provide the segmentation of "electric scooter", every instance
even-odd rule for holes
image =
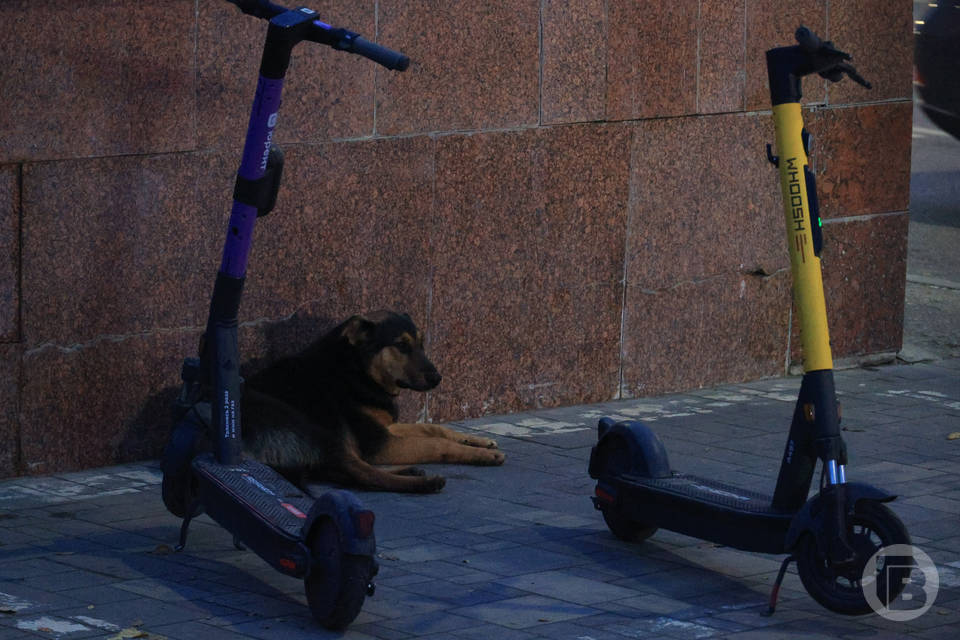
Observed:
[[[186,359],[181,374],[183,384],[174,409],[175,427],[164,452],[162,494],[167,509],[183,519],[177,550],[183,550],[192,518],[203,512],[233,534],[237,548],[249,547],[278,571],[304,580],[307,599],[312,615],[327,628],[343,628],[356,618],[366,595],[372,595],[377,565],[375,558],[374,516],[349,491],[329,491],[317,499],[305,494],[269,467],[242,456],[241,421],[242,380],[239,374],[238,315],[255,222],[275,206],[283,168],[283,154],[272,142],[280,106],[284,79],[294,47],[302,41],[316,42],[368,58],[392,70],[404,71],[410,62],[407,57],[366,40],[354,33],[322,22],[316,12],[307,8],[288,9],[265,0],[229,0],[245,13],[269,21],[258,82],[235,188],[221,264],[215,282],[206,329],[197,358]],[[200,440],[210,434],[215,453],[198,453]]]
[[[792,273],[794,298],[800,317],[804,372],[776,485],[772,497],[671,469],[664,444],[648,426],[636,421],[617,422],[605,417],[598,424],[598,442],[592,449],[588,474],[597,481],[593,501],[614,536],[635,543],[650,537],[659,527],[742,550],[775,554],[787,553],[772,590],[767,614],[774,613],[781,582],[789,564],[795,560],[804,587],[817,602],[835,612],[854,615],[871,612],[864,589],[872,589],[884,606],[900,594],[910,571],[911,557],[887,557],[874,576],[863,575],[869,559],[882,547],[910,542],[904,524],[885,504],[896,497],[871,485],[846,481],[847,450],[840,431],[840,411],[835,392],[821,269],[822,232],[814,176],[808,165],[811,137],[802,124],[801,79],[814,72],[836,83],[845,75],[860,84],[870,87],[849,62],[851,57],[802,26],[795,34],[798,45],[768,50],[766,56],[779,156],[774,156],[767,144],[767,159],[779,168]],[[817,461],[821,462],[820,491],[808,499]]]

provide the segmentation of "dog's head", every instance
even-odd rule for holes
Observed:
[[[396,395],[402,389],[425,391],[435,388],[441,380],[441,376],[424,352],[423,333],[415,325],[409,315],[385,311],[380,311],[362,316],[353,316],[342,325],[341,335],[361,359],[364,370],[370,379],[392,395]]]

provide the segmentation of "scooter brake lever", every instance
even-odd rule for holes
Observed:
[[[846,74],[850,79],[868,89],[872,89],[872,84],[860,75],[852,65],[846,62],[843,62],[834,67],[839,71]]]

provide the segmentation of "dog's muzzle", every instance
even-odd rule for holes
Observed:
[[[416,391],[428,391],[436,387],[441,382],[442,378],[441,374],[435,370],[424,373],[422,379],[413,381],[399,380],[396,383],[399,388],[415,390]]]

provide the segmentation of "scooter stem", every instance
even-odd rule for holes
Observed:
[[[811,200],[815,198],[807,151],[804,147],[803,124],[799,101],[773,105],[776,141],[779,156],[779,167],[794,288],[794,297],[799,313],[804,371],[828,370],[833,368],[822,279],[820,249],[814,235],[822,223],[818,214],[811,206]]]
[[[831,487],[843,485],[846,454],[839,425],[840,420],[833,379],[833,367],[820,257],[823,242],[815,179],[809,167],[810,134],[804,129],[802,115],[802,77],[815,73],[835,82],[846,75],[869,87],[849,63],[850,56],[801,26],[796,33],[797,45],[772,49],[766,54],[778,154],[775,158],[768,149],[768,157],[779,169],[795,302],[798,311],[803,357],[804,375],[773,499],[773,507],[787,511],[798,509],[806,500],[817,459],[822,460]],[[844,491],[827,491],[827,497],[840,512],[833,515],[842,520]],[[839,534],[841,543],[835,557],[847,554],[842,529]]]
[[[249,189],[269,189],[271,185],[261,184],[268,169],[274,132],[281,103],[283,84],[293,49],[303,38],[304,25],[309,25],[316,17],[314,13],[301,10],[278,14],[271,19],[262,56],[257,88],[250,116],[241,163],[237,173],[237,185],[225,240],[220,268],[217,275],[201,357],[203,370],[207,372],[213,389],[211,425],[216,438],[216,457],[221,464],[236,464],[242,455],[240,356],[238,334],[238,315],[253,233],[259,209],[253,202],[239,195],[242,184]]]
[[[284,80],[294,47],[301,42],[310,41],[368,58],[390,69],[402,71],[411,63],[407,56],[369,41],[350,31],[332,27],[320,20],[316,12],[305,7],[290,10],[266,0],[229,0],[244,12],[269,21],[261,62],[257,89],[251,113],[220,265],[212,295],[206,331],[200,347],[200,375],[202,385],[211,389],[212,430],[215,435],[217,460],[222,464],[234,464],[241,459],[241,379],[239,374],[238,315],[256,218],[270,211],[275,201],[282,167],[282,153],[271,144],[280,108]]]

